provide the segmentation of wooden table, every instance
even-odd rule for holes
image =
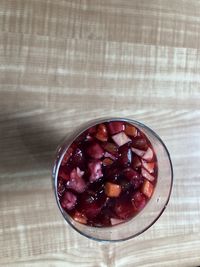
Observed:
[[[200,1],[115,0],[0,0],[0,151],[1,155],[0,166],[0,266],[36,267],[41,266],[61,267],[76,266],[95,267],[170,266],[190,267],[200,266],[200,100],[200,20],[199,16]],[[170,203],[163,215],[156,224],[139,237],[125,242],[113,244],[95,242],[83,237],[66,225],[57,207],[52,190],[50,174],[52,161],[55,149],[61,138],[86,121],[103,116],[117,116],[133,118],[150,126],[161,136],[170,151],[174,167],[174,184]]]

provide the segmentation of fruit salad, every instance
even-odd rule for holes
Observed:
[[[147,136],[136,126],[125,121],[119,121],[115,120],[98,124],[89,128],[79,135],[68,148],[63,157],[58,171],[57,188],[57,194],[61,207],[77,222],[91,226],[98,227],[107,227],[119,224],[131,219],[139,213],[146,205],[149,200],[152,196],[156,185],[158,168],[157,159],[153,148]]]

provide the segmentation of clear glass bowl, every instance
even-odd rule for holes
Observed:
[[[124,118],[107,118],[105,119],[99,119],[85,124],[79,129],[64,140],[57,150],[56,157],[53,167],[52,175],[53,179],[53,186],[57,204],[66,222],[81,234],[89,238],[100,241],[121,241],[129,239],[139,235],[152,226],[159,218],[167,206],[171,193],[173,181],[173,171],[172,164],[169,153],[165,145],[159,136],[155,132],[145,125],[137,121]],[[143,210],[139,212],[136,216],[127,222],[110,227],[93,227],[79,223],[74,220],[64,211],[59,202],[57,191],[57,184],[58,172],[63,156],[72,142],[83,132],[87,129],[95,125],[103,122],[116,121],[124,121],[134,125],[140,129],[150,140],[156,154],[158,163],[158,172],[157,183],[151,198]]]

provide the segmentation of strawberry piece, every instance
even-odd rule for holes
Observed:
[[[145,181],[144,182],[141,190],[143,194],[149,198],[152,196],[154,188],[153,186],[149,181],[145,179]]]
[[[82,193],[86,188],[86,184],[82,177],[84,173],[85,172],[82,172],[77,166],[77,168],[72,170],[70,174],[70,179],[67,183],[67,185],[66,183],[67,188],[73,189],[75,191],[79,193]]]
[[[132,164],[130,165],[134,168],[132,169],[138,170],[141,166],[141,164],[142,166],[141,161],[137,155],[135,155],[132,160]]]
[[[104,155],[105,158],[109,158],[113,160],[113,161],[116,160],[116,157],[111,154],[110,153],[106,151]]]
[[[98,127],[97,132],[95,136],[97,139],[103,142],[107,141],[108,139],[108,135],[106,126],[104,124],[100,124]]]
[[[77,211],[76,211],[73,217],[74,220],[82,224],[87,224],[87,217],[83,214]]]
[[[134,153],[140,157],[142,157],[145,153],[145,151],[137,149],[132,147],[131,149]]]
[[[92,143],[87,149],[87,153],[91,158],[98,159],[102,158],[104,154],[104,152],[100,145],[97,143]]]
[[[89,178],[90,182],[93,182],[97,180],[101,177],[103,176],[102,169],[102,162],[99,160],[95,160],[97,161],[93,161],[88,164],[88,168],[90,173],[90,177]]]
[[[109,158],[105,158],[102,162],[103,166],[107,166],[112,164],[113,162],[113,160]]]
[[[121,191],[121,187],[120,185],[108,182],[105,184],[105,194],[109,197],[118,197],[120,195]]]
[[[65,192],[61,200],[61,206],[65,209],[70,210],[74,208],[76,204],[77,200],[76,194],[75,196],[72,192],[66,191],[68,192]]]
[[[147,161],[151,161],[152,160],[154,155],[153,154],[153,150],[149,147],[145,153],[142,157],[143,159]]]
[[[132,198],[132,204],[135,210],[138,211],[142,210],[146,204],[146,200],[144,195],[140,192],[139,191],[135,193]]]
[[[70,178],[67,172],[66,173],[66,169],[65,171],[63,167],[61,168],[60,168],[58,173],[58,177],[62,178],[62,179],[67,181],[67,180],[71,179]]]
[[[125,144],[132,141],[131,140],[124,132],[123,132],[121,132],[117,134],[112,136],[112,138],[114,141],[119,147],[124,145]]]
[[[145,169],[150,173],[153,173],[154,172],[155,162],[149,162],[149,163],[143,160],[142,159],[142,164]]]
[[[119,149],[120,157],[119,155],[118,161],[121,166],[126,167],[129,165],[130,165],[130,164],[132,160],[132,153],[130,148],[126,145],[122,146]]]
[[[123,131],[125,130],[125,126],[123,122],[119,121],[112,121],[114,122],[109,122],[108,126],[110,134],[112,135]]]
[[[141,150],[145,150],[146,151],[148,147],[148,146],[147,142],[145,138],[141,136],[138,136],[132,139],[132,145],[133,147]]]
[[[119,155],[118,154],[118,148],[115,144],[107,142],[108,143],[102,144],[102,147],[108,152],[115,156]]]
[[[126,124],[125,129],[125,133],[130,136],[136,137],[137,135],[137,129],[132,125]]]
[[[124,222],[124,220],[115,218],[110,218],[110,221],[112,226],[117,225]]]
[[[153,180],[154,182],[155,177],[149,173],[146,169],[142,168],[141,169],[141,173],[143,177],[152,182]]]

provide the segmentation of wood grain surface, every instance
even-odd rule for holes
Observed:
[[[59,267],[77,266],[86,267],[130,267],[134,266],[155,267],[200,267],[200,94],[200,2],[192,0],[148,0],[0,0],[0,267],[36,267],[40,266]],[[139,237],[120,243],[99,243],[83,237],[66,225],[57,207],[52,190],[50,174],[55,148],[63,137],[81,124],[89,120],[104,116],[117,116],[133,118],[142,122],[154,129],[162,138],[170,151],[174,168],[174,184],[170,202],[165,212],[155,225]]]

